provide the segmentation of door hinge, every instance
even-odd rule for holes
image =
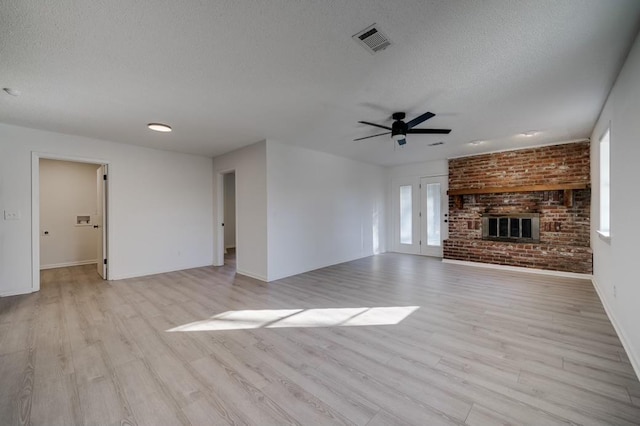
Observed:
[[[419,212],[419,217],[421,217],[421,212]]]
[[[107,180],[107,176],[105,173],[103,176],[103,180],[107,181],[105,180]]]
[[[107,259],[104,259],[104,265],[107,265]]]
[[[421,239],[419,242],[419,245],[423,244],[422,243]]]
[[[422,184],[419,184],[419,188],[420,190],[422,186],[420,185]]]

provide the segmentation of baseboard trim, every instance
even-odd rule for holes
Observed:
[[[363,256],[358,256],[356,257],[320,265],[319,266],[315,266],[310,269],[306,269],[306,270],[293,273],[287,273],[284,275],[275,277],[271,277],[267,282],[272,282],[297,275],[306,273],[342,264],[351,262],[373,256],[385,253],[380,251],[379,253],[375,253],[367,254]]]
[[[128,274],[114,274],[111,270],[109,273],[109,281],[123,280],[127,279],[138,278],[167,273],[180,271],[199,268],[206,267],[215,266],[210,263],[205,264],[179,267],[167,270],[161,270],[148,272]]]
[[[65,267],[78,266],[92,264],[97,264],[97,259],[82,261],[68,262],[59,263],[55,264],[43,265],[40,266],[40,270],[52,269]]]
[[[600,288],[595,277],[592,277],[591,281],[602,304],[608,317],[614,328],[630,361],[636,375],[640,380],[640,360],[634,351],[629,339],[617,321],[612,309]]]
[[[249,277],[250,278],[256,279],[264,282],[268,282],[266,278],[266,277],[256,274],[242,270],[237,269],[236,271],[236,275],[237,274]]]
[[[35,292],[31,289],[26,290],[24,289],[15,289],[17,290],[12,290],[2,293],[0,293],[0,297],[7,297],[21,295],[29,294]]]
[[[501,270],[515,272],[521,272],[538,274],[569,278],[573,278],[590,280],[594,277],[590,274],[586,274],[558,271],[530,268],[502,265],[490,264],[486,263],[465,261],[450,259],[442,259],[442,263],[447,263],[484,268]]]

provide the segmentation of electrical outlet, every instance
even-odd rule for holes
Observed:
[[[14,211],[4,210],[4,220],[19,220],[21,215],[19,209],[18,211]]]

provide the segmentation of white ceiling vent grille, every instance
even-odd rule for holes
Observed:
[[[378,28],[376,24],[375,23],[351,37],[372,54],[385,49],[392,44],[387,36]]]

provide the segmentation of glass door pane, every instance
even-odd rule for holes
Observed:
[[[438,257],[442,257],[443,247],[443,240],[447,238],[448,214],[448,201],[447,190],[448,182],[446,176],[436,176],[432,177],[424,177],[420,179],[421,192],[420,203],[420,254]]]

